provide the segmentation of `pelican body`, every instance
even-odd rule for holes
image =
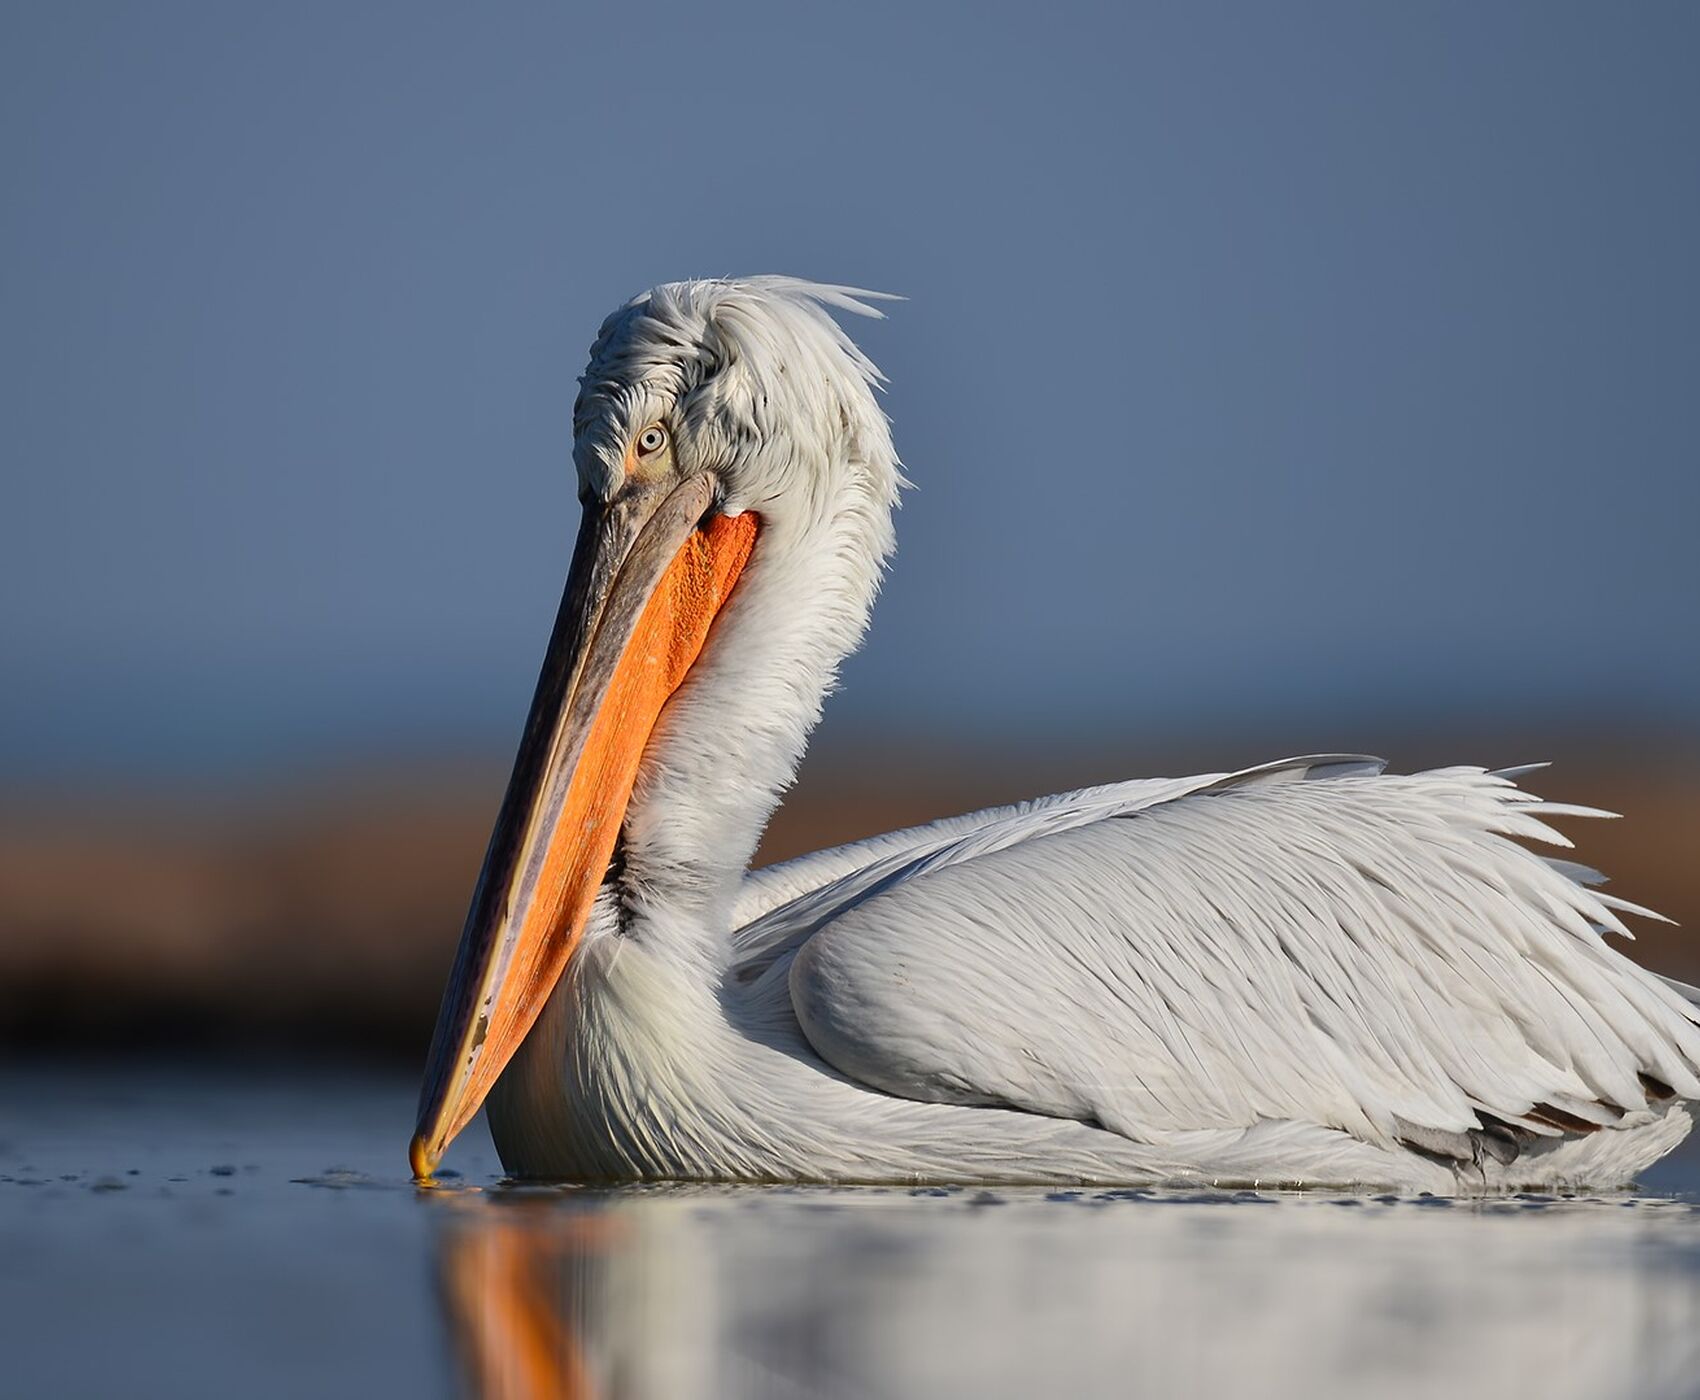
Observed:
[[[1568,846],[1547,818],[1600,813],[1540,801],[1508,773],[1461,767],[1401,776],[1357,755],[1287,760],[1244,772],[1116,783],[956,817],[749,872],[760,832],[794,773],[840,662],[860,640],[889,554],[902,471],[874,392],[881,378],[832,314],[877,315],[870,293],[771,277],[667,284],[635,299],[602,325],[576,402],[574,455],[584,512],[566,590],[439,1018],[410,1157],[423,1178],[482,1104],[505,1169],[526,1178],[870,1182],[1189,1183],[1362,1186],[1445,1192],[1624,1183],[1684,1138],[1700,1088],[1700,1016],[1688,990],[1642,969],[1607,942],[1639,908],[1598,890],[1596,873],[1526,845]]]

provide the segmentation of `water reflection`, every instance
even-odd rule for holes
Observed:
[[[901,1190],[524,1190],[501,1187],[495,1152],[479,1138],[457,1145],[463,1190],[416,1191],[396,1149],[411,1121],[412,1083],[341,1076],[335,1082],[150,1071],[25,1073],[0,1065],[0,1395],[222,1397],[522,1395],[625,1397],[1099,1396],[1197,1394],[1650,1396],[1695,1394],[1700,1368],[1700,1216],[1686,1198],[1433,1204],[1319,1197],[1188,1197],[1147,1193],[911,1193]],[[1649,1188],[1683,1192],[1700,1184],[1700,1150],[1650,1172]]]
[[[445,1194],[436,1220],[440,1299],[470,1389],[495,1396],[648,1397],[1274,1393],[1428,1395],[1444,1388],[1499,1395],[1688,1395],[1700,1370],[1700,1216],[1685,1201],[1516,1201],[1472,1205],[1295,1197],[1185,1197],[1165,1194],[674,1190]]]
[[[551,1219],[532,1211],[528,1220],[512,1212],[481,1222],[478,1228],[451,1230],[444,1239],[439,1280],[443,1305],[469,1387],[478,1394],[584,1400],[602,1393],[589,1382],[578,1339],[597,1330],[581,1308],[588,1291],[578,1285],[586,1261],[597,1257],[604,1234],[596,1216],[572,1214]]]

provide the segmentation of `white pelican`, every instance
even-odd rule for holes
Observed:
[[[562,604],[442,1007],[409,1155],[422,1179],[485,1100],[496,1148],[514,1176],[609,1180],[1161,1182],[1370,1185],[1439,1192],[1624,1182],[1684,1138],[1700,1088],[1700,1015],[1685,989],[1641,969],[1604,941],[1636,907],[1599,891],[1586,867],[1536,856],[1520,840],[1569,845],[1542,818],[1603,813],[1541,802],[1504,774],[1460,767],[1397,777],[1361,757],[1298,758],[1239,773],[1110,784],[902,830],[749,873],[762,827],[793,774],[839,663],[861,637],[889,550],[901,469],[874,390],[881,377],[829,313],[880,314],[854,289],[768,277],[661,285],[603,323],[576,401],[574,454],[584,512]]]

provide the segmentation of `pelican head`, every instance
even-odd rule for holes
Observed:
[[[859,640],[891,539],[890,513],[901,480],[886,421],[873,396],[881,376],[828,313],[829,309],[877,317],[868,293],[777,277],[668,283],[636,298],[603,322],[574,409],[574,453],[582,516],[564,595],[436,1026],[410,1157],[416,1176],[427,1177],[525,1039],[582,941],[619,846],[622,866],[642,862],[649,891],[671,884],[711,911],[744,862],[796,761],[839,659]],[[748,664],[759,650],[766,684]],[[695,804],[662,801],[689,790]]]

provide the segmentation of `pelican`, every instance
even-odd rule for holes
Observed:
[[[505,1170],[520,1178],[852,1182],[1197,1183],[1364,1187],[1443,1193],[1623,1183],[1683,1140],[1700,1087],[1700,994],[1647,972],[1605,941],[1645,910],[1599,890],[1597,873],[1523,844],[1570,845],[1545,819],[1608,814],[1540,800],[1517,784],[1527,772],[1458,767],[1398,776],[1357,755],[1289,759],[1245,771],[1109,784],[951,818],[749,871],[760,832],[794,773],[840,663],[860,640],[894,540],[892,515],[904,477],[875,392],[883,379],[837,318],[879,315],[872,293],[776,276],[661,284],[602,324],[574,408],[574,451],[582,513],[567,585],[434,1033],[409,1160],[423,1180],[482,1104]]]

